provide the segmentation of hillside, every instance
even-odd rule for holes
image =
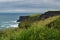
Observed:
[[[30,15],[30,16],[28,16],[27,18],[25,16],[21,18],[24,18],[25,20],[21,20],[18,26],[19,28],[9,28],[10,29],[2,30],[2,31],[0,31],[0,40],[60,40],[60,25],[59,24],[60,24],[60,15],[53,15],[53,16],[50,15],[50,16],[46,18],[46,16],[48,16],[47,14],[44,14],[44,15],[47,15],[43,17],[43,16],[40,16],[43,15],[43,14],[40,15],[39,13],[38,15],[32,15],[32,16]],[[43,19],[40,19],[43,18]],[[55,13],[56,14],[56,13]],[[25,18],[26,18],[26,19]]]
[[[48,23],[50,24],[47,24],[48,27],[53,28],[60,29],[60,16],[58,19],[54,20],[55,21]]]
[[[32,26],[30,25],[38,21],[38,25],[43,25],[41,26],[46,25],[52,22],[60,17],[60,11],[47,11],[49,12],[44,12],[46,13],[39,15],[41,14],[36,15],[38,14],[30,16],[20,16],[19,21],[20,19],[20,22],[18,26],[21,28],[23,27],[26,28],[29,26]],[[28,26],[27,27],[27,25],[28,25]]]

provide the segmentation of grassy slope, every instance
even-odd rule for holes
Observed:
[[[60,16],[59,18],[52,22],[51,22],[47,25],[48,27],[60,29]]]
[[[60,40],[60,30],[52,28],[52,29],[47,27],[46,25],[49,24],[51,27],[50,22],[52,24],[57,22],[56,21],[56,19],[58,22],[57,23],[60,23],[60,21],[59,22],[58,20],[60,20],[59,18],[60,18],[60,16],[53,16],[55,17],[51,17],[49,18],[44,20],[38,21],[31,23],[31,25],[28,24],[30,24],[27,20],[27,25],[26,26],[26,27],[30,26],[30,27],[26,29],[24,28],[18,29],[20,28],[8,29],[4,31],[0,32],[0,40]],[[20,25],[26,24],[26,23],[22,22],[24,23]],[[57,24],[53,24],[55,25]],[[31,19],[30,20],[31,22]],[[25,26],[26,25],[24,25],[24,26]],[[54,27],[54,26],[53,25],[53,27]]]

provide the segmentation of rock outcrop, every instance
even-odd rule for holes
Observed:
[[[45,12],[44,14],[41,14],[37,20],[43,20],[50,17],[60,15],[60,11],[47,11],[49,12]],[[18,21],[17,19],[17,22],[23,21],[28,19],[30,17],[28,16],[20,16]],[[34,19],[34,18],[33,17],[33,19]]]
[[[40,19],[44,19],[54,16],[60,15],[60,11],[50,11],[46,12],[40,16]]]
[[[60,15],[60,11],[47,11],[49,12],[45,12],[45,13],[40,15],[34,16],[30,17],[32,16],[20,16],[18,21],[17,19],[17,22],[19,22],[18,27],[21,28],[26,28],[30,27],[32,23],[42,20],[44,21],[46,19],[50,17],[56,16]],[[49,24],[48,25],[49,27]]]
[[[17,19],[17,22],[20,22],[25,20],[29,18],[29,16],[20,16],[18,21]]]

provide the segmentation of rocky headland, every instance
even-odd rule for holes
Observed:
[[[43,14],[41,14],[37,20],[43,20],[50,17],[60,15],[60,11],[48,11]],[[19,22],[29,19],[29,16],[21,16],[20,15],[19,20],[16,21]],[[34,19],[34,18],[33,17],[33,19]]]

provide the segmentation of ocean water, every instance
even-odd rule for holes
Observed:
[[[0,29],[3,29],[13,27],[18,27],[18,22],[17,21],[19,18],[19,16],[23,16],[32,15],[34,13],[0,13]]]

